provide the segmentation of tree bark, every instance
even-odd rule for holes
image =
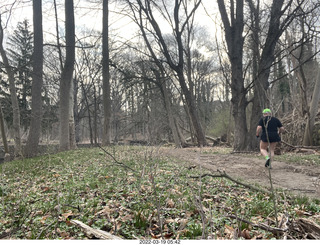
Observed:
[[[304,134],[303,145],[310,146],[314,145],[313,144],[313,138],[312,138],[315,121],[315,118],[317,114],[318,110],[318,106],[320,98],[320,70],[318,70],[318,73],[315,85],[313,92],[312,100],[310,104],[310,108],[307,119],[306,126]]]
[[[69,97],[69,135],[70,149],[76,149],[77,147],[76,143],[75,128],[74,109],[74,99],[76,95],[74,93],[75,82],[78,82],[75,80],[71,80],[71,87]]]
[[[42,18],[42,0],[33,0],[33,15],[34,37],[34,42],[33,65],[33,69],[32,92],[32,102],[31,106],[32,108],[30,129],[27,141],[25,153],[26,156],[29,157],[35,156],[38,152],[38,147],[41,133],[42,111],[42,95],[41,95],[43,83],[43,41]]]
[[[3,46],[3,42],[4,34],[2,25],[1,20],[1,13],[0,16],[0,52],[4,66],[8,76],[9,83],[9,87],[11,99],[13,114],[13,127],[15,146],[15,153],[14,151],[15,156],[22,155],[21,143],[20,126],[20,112],[18,100],[15,85],[14,73],[10,64]]]
[[[268,107],[272,107],[271,99],[268,95],[268,90],[270,85],[269,82],[270,71],[272,66],[275,59],[274,53],[276,45],[278,41],[284,30],[281,26],[281,22],[280,21],[284,13],[282,10],[284,2],[284,0],[273,0],[271,8],[271,12],[269,24],[269,28],[267,33],[267,37],[262,50],[257,69],[257,73],[254,78],[254,97],[252,107],[252,113],[251,117],[249,133],[247,137],[248,139],[247,150],[254,150],[257,146],[256,142],[255,133],[258,122],[262,115],[262,109]],[[255,43],[258,45],[259,41]]]
[[[225,31],[225,38],[227,43],[228,51],[228,55],[231,65],[231,85],[232,99],[231,97],[233,119],[235,123],[234,136],[234,144],[233,146],[234,150],[242,150],[246,145],[247,130],[246,107],[247,107],[246,92],[244,85],[242,59],[243,61],[243,48],[244,40],[243,36],[244,20],[243,11],[244,7],[243,0],[236,0],[236,7],[233,0],[230,3],[230,19],[229,19],[224,0],[218,0],[218,4],[220,13]]]
[[[0,130],[2,138],[3,146],[4,146],[4,150],[5,154],[9,154],[9,150],[6,134],[5,130],[4,119],[3,115],[2,106],[0,102]]]
[[[70,112],[69,114],[70,100],[71,86],[73,75],[75,56],[75,32],[74,13],[73,0],[65,0],[65,14],[66,22],[65,20],[66,38],[66,58],[62,72],[61,76],[60,87],[60,150],[64,151],[70,149],[70,137],[69,124]]]
[[[103,16],[102,44],[103,53],[102,62],[102,68],[103,90],[103,97],[104,119],[103,130],[102,141],[102,145],[107,145],[111,144],[111,109],[110,84],[109,61],[109,30],[108,26],[109,20],[108,0],[103,0]]]

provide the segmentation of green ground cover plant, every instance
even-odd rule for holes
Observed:
[[[0,239],[89,239],[84,231],[70,222],[77,219],[93,228],[109,232],[124,239],[276,239],[282,236],[252,224],[263,224],[268,227],[275,227],[274,203],[270,195],[248,189],[224,178],[191,178],[191,176],[201,176],[208,171],[199,167],[190,167],[189,163],[158,154],[159,147],[126,146],[113,146],[115,147],[81,149],[1,164],[0,187]],[[285,217],[293,220],[303,213],[320,216],[319,200],[311,200],[305,197],[295,198],[287,196],[280,192],[277,196],[277,213],[279,221]]]

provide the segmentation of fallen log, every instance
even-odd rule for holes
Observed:
[[[111,233],[101,230],[92,228],[89,226],[80,221],[76,220],[71,220],[70,222],[75,225],[81,228],[84,232],[88,238],[93,239],[93,238],[107,240],[121,240],[123,239],[119,237],[111,234]]]

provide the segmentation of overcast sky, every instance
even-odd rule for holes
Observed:
[[[13,13],[9,18],[6,34],[11,33],[16,29],[18,22],[21,22],[27,18],[32,26],[32,0],[0,0],[0,9],[2,16],[2,24],[5,25],[4,21],[7,21],[9,16],[8,14],[13,2],[19,2],[14,5]],[[76,10],[76,17],[75,22],[77,27],[83,27],[89,29],[95,29],[100,31],[102,25],[101,8],[102,8],[101,4],[93,4],[83,0],[75,0],[74,3]],[[110,26],[112,30],[117,30],[117,34],[129,39],[133,35],[136,30],[136,26],[132,24],[128,17],[121,16],[118,12],[122,10],[118,8],[114,4],[109,7],[110,13]],[[43,0],[43,26],[44,32],[50,33],[54,33],[55,25],[55,21],[53,4],[53,0]],[[210,31],[215,32],[214,23],[207,15],[201,6],[197,13],[197,20],[200,20],[200,24],[211,29]],[[209,7],[208,12],[212,15],[212,19],[216,18],[216,9],[214,5],[217,1],[207,0],[203,0],[204,4]],[[56,0],[61,11],[59,14],[59,18],[64,19],[64,7],[63,9],[64,0]],[[45,39],[50,38],[48,34],[45,34]],[[59,25],[63,26],[62,21]]]

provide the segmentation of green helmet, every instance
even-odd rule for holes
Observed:
[[[271,110],[268,108],[267,108],[263,110],[263,114],[270,113],[271,113]]]

